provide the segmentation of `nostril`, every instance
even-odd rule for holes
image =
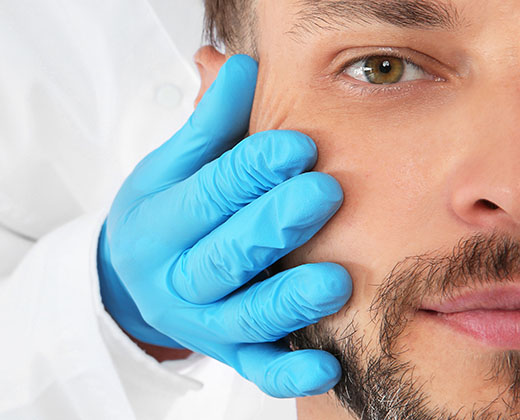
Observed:
[[[495,210],[499,209],[499,206],[498,206],[494,203],[488,200],[484,199],[479,199],[475,204],[476,207],[484,209]]]

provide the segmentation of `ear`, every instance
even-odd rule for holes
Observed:
[[[219,52],[212,46],[204,46],[199,49],[194,56],[194,60],[199,72],[201,80],[200,90],[195,100],[195,107],[197,106],[204,94],[215,80],[217,77],[220,69],[228,58],[223,54]]]

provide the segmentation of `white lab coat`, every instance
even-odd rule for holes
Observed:
[[[0,420],[151,419],[296,419],[294,400],[277,400],[267,397],[225,365],[196,354],[185,361],[158,363],[133,344],[105,312],[100,299],[96,266],[96,250],[99,231],[109,205],[121,182],[141,157],[170,137],[190,115],[199,83],[190,59],[200,41],[202,6],[198,0],[20,0],[0,3],[0,50],[3,54],[0,69],[0,256]]]

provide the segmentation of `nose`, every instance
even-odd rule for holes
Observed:
[[[467,225],[473,230],[489,229],[496,230],[507,230],[511,233],[520,235],[520,72],[513,78],[508,75],[506,69],[497,76],[492,72],[485,73],[486,77],[481,78],[479,88],[464,98],[464,105],[456,116],[456,126],[461,129],[455,137],[456,151],[453,155],[452,177],[448,184],[448,204],[458,221]],[[515,64],[520,64],[516,59]]]
[[[480,151],[479,155],[465,161],[459,168],[450,192],[449,205],[459,221],[471,226],[471,228],[507,230],[520,232],[520,164],[520,145],[499,143]]]

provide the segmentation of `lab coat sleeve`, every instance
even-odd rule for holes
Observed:
[[[0,364],[0,420],[47,419],[130,419],[143,418],[136,414],[135,398],[129,397],[123,372],[141,368],[144,376],[153,377],[156,385],[168,393],[170,404],[188,391],[200,387],[198,382],[171,370],[167,372],[156,362],[135,346],[113,322],[103,308],[99,293],[96,260],[98,236],[105,214],[101,213],[82,217],[45,236],[32,248],[12,275],[0,283],[0,330],[2,334],[2,348]],[[163,418],[159,413],[153,418]],[[166,411],[171,407],[162,407]]]

